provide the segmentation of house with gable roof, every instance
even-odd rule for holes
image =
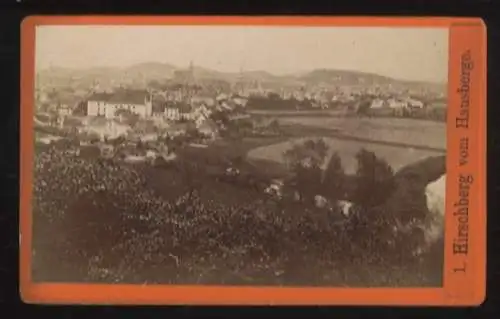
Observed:
[[[216,123],[213,120],[209,119],[205,119],[197,128],[200,133],[207,137],[211,139],[214,139],[217,135],[218,131],[218,127]]]
[[[119,110],[127,110],[134,114],[138,115],[142,118],[147,118],[152,116],[152,98],[150,93],[145,90],[138,90],[120,89],[112,93],[95,93],[87,99],[87,116],[102,116],[109,119],[114,118],[118,115],[115,113]]]

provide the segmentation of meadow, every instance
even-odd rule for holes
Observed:
[[[348,117],[331,117],[325,116],[321,117],[307,116],[280,116],[278,119],[280,124],[291,125],[299,125],[334,130],[353,137],[389,142],[404,143],[419,146],[425,146],[446,150],[446,124],[432,121],[414,119],[394,118],[370,118]]]
[[[327,159],[336,151],[339,155],[346,173],[350,174],[354,174],[357,166],[355,156],[362,148],[375,153],[378,157],[382,158],[389,163],[396,172],[407,165],[431,156],[442,155],[438,152],[419,150],[408,148],[380,145],[368,142],[363,142],[337,139],[326,137],[324,140],[330,148],[330,153]],[[292,139],[288,141],[259,147],[255,148],[247,153],[250,159],[273,161],[284,163],[283,153],[287,150],[293,147],[294,144],[302,142],[311,137]]]

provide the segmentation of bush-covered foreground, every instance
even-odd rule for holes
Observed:
[[[36,159],[33,209],[34,230],[33,245],[33,276],[35,281],[207,284],[368,286],[441,286],[443,251],[442,241],[434,243],[426,253],[416,257],[412,252],[421,239],[414,234],[396,233],[392,231],[393,227],[382,215],[362,214],[356,218],[340,221],[329,217],[327,212],[314,210],[302,203],[287,203],[270,199],[261,192],[236,187],[204,176],[202,171],[190,171],[190,185],[186,185],[186,165],[165,169],[142,166],[129,166],[112,162],[97,162],[65,155],[60,151],[38,152]]]

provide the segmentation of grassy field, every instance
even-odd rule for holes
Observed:
[[[298,116],[290,117],[282,116],[277,119],[283,124],[292,124],[315,127],[325,129],[337,130],[344,134],[356,137],[389,142],[399,142],[421,146],[427,146],[437,148],[446,149],[446,124],[437,122],[413,119],[391,118],[361,118],[349,117],[345,118],[335,117],[314,117],[310,116],[296,117]]]
[[[380,145],[363,142],[342,140],[331,138],[324,138],[325,142],[330,146],[330,152],[338,152],[341,158],[344,169],[349,174],[354,173],[356,169],[356,163],[355,156],[357,152],[363,148],[367,150],[375,152],[376,155],[386,160],[395,171],[409,164],[430,156],[441,155],[437,152],[418,150],[408,148]],[[283,154],[286,150],[291,148],[294,144],[305,140],[300,138],[270,145],[258,147],[252,150],[248,154],[249,158],[254,159],[281,162],[283,162]]]
[[[232,166],[256,176],[261,176],[271,178],[280,177],[287,173],[286,168],[278,160],[248,156],[249,152],[262,147],[266,147],[285,142],[290,138],[287,135],[282,137],[244,138],[236,140],[219,140],[208,146],[208,148],[200,149],[190,147],[183,149],[180,153],[180,157],[191,162],[195,161],[206,167],[206,171],[210,171],[212,167],[216,170],[220,170],[221,164],[227,167]]]
[[[260,175],[281,175],[285,173],[282,153],[291,147],[294,143],[302,141],[306,138],[315,138],[324,137],[332,152],[338,152],[341,157],[346,173],[353,173],[356,168],[355,154],[362,148],[375,152],[380,157],[385,159],[392,167],[396,171],[407,165],[430,156],[442,155],[445,151],[445,127],[440,123],[407,119],[388,119],[374,118],[370,119],[348,118],[324,118],[306,116],[302,117],[280,117],[282,136],[276,137],[249,137],[233,140],[223,139],[217,141],[206,149],[188,149],[189,157],[208,164],[212,161],[218,161],[222,158],[226,159],[227,163],[233,163],[241,159],[246,158],[245,164],[254,164],[253,173]],[[433,140],[432,136],[438,137]],[[354,138],[344,138],[350,136]]]

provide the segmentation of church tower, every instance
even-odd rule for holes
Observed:
[[[240,83],[243,82],[244,78],[244,72],[243,67],[240,67],[239,71],[238,80]]]
[[[244,87],[244,74],[243,67],[240,66],[240,67],[236,83],[235,82],[232,89],[239,93],[237,94],[242,94]]]
[[[189,80],[190,84],[195,84],[195,75],[194,64],[192,60],[191,59],[189,66],[189,75],[188,82]]]

